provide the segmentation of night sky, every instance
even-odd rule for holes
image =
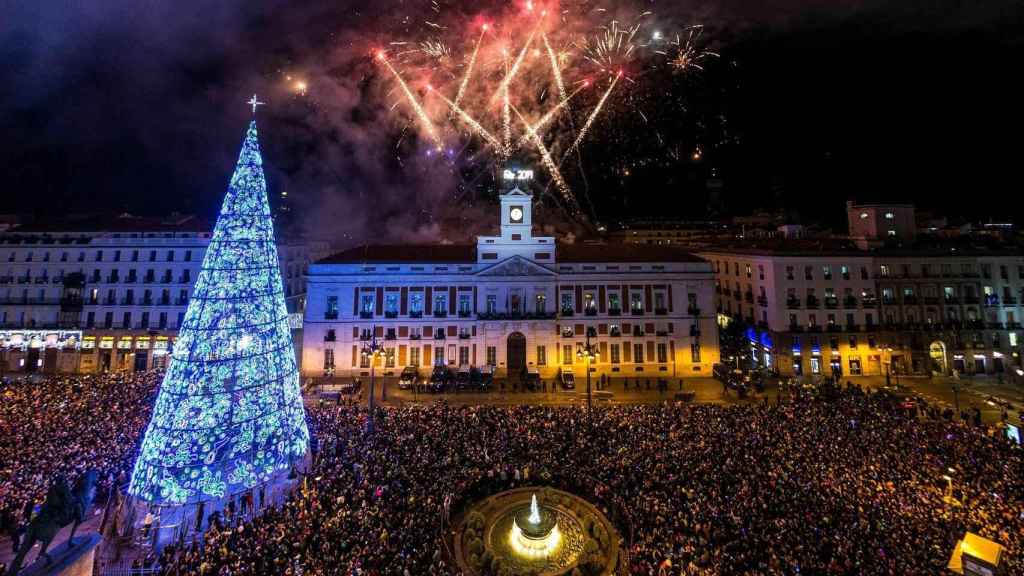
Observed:
[[[389,79],[374,63],[370,51],[395,39],[416,37],[426,19],[456,22],[508,7],[509,2],[439,2],[435,13],[429,1],[325,2],[297,9],[294,2],[107,0],[100,2],[7,2],[0,6],[0,122],[0,167],[4,190],[0,213],[130,212],[147,215],[181,211],[213,216],[222,197],[251,111],[244,103],[254,91],[268,103],[258,120],[271,192],[287,190],[303,226],[337,240],[433,240],[458,236],[447,223],[455,216],[493,226],[491,180],[478,144],[466,137],[455,161],[424,157],[421,138],[392,106]],[[1024,12],[1018,2],[876,2],[789,0],[770,2],[636,2],[603,2],[650,11],[667,30],[697,23],[705,25],[704,43],[721,56],[707,60],[703,72],[680,76],[663,67],[647,70],[615,100],[583,146],[583,172],[567,169],[566,178],[592,218],[609,224],[630,215],[692,218],[780,209],[805,222],[841,223],[844,200],[902,200],[958,218],[1022,218],[1020,146]],[[722,181],[720,199],[708,199],[707,180],[713,175]],[[308,93],[297,95],[285,75],[307,80]]]

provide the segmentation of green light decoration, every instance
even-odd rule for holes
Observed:
[[[286,307],[255,121],[251,123],[189,303],[133,473],[128,492],[144,501],[165,505],[182,505],[220,499],[267,482],[305,454],[309,438]]]

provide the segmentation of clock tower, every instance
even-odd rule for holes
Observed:
[[[532,194],[529,190],[533,175],[533,170],[509,167],[502,171],[502,188],[506,190],[500,196],[500,237],[478,237],[478,261],[499,260],[515,255],[543,262],[554,262],[554,239],[550,237],[534,237],[532,233]]]

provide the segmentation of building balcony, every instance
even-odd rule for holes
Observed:
[[[371,340],[372,336],[370,332],[369,331],[365,331],[360,333],[359,338],[360,341],[367,341]]]
[[[822,327],[819,325],[812,325],[807,327],[807,332],[814,333],[818,333],[822,332]]]
[[[878,302],[876,297],[864,297],[862,302],[864,307],[872,308],[877,306]]]
[[[338,314],[335,310],[335,312],[326,312],[324,316],[325,321],[326,320],[337,320],[338,318]]]
[[[838,300],[835,298],[825,298],[824,302],[827,309],[836,309],[838,306]]]
[[[17,283],[20,284],[27,284],[31,283],[31,277],[27,276],[25,277],[21,277],[17,278]]]
[[[598,312],[597,308],[595,307],[588,307],[584,308],[584,314],[587,316],[597,316]]]
[[[857,299],[854,297],[846,297],[843,301],[844,308],[857,308]]]
[[[360,311],[359,316],[360,319],[372,319],[373,317],[373,312],[363,310],[365,311]]]
[[[904,297],[903,295],[903,304],[906,305],[914,305],[918,304],[918,300],[916,296],[909,296],[905,295]]]
[[[384,317],[388,319],[394,319],[398,317],[398,312],[394,310],[386,310],[384,313]]]
[[[148,284],[156,283],[155,282],[156,280],[154,276],[146,276],[143,281],[143,283]]]
[[[801,325],[797,324],[790,324],[788,327],[788,331],[791,332],[803,332],[803,328]]]
[[[445,340],[446,338],[446,334],[442,331],[438,331],[440,332],[435,333],[434,338],[436,340]]]
[[[337,340],[336,335],[332,332],[324,335],[324,342],[336,342]]]
[[[617,328],[611,328],[609,331],[609,336],[612,337],[620,337],[621,335],[621,330]]]
[[[758,296],[757,299],[757,303],[761,306],[766,308],[768,304],[768,300],[766,296]]]
[[[611,316],[620,316],[622,312],[621,308],[616,307],[614,308],[609,308],[608,311],[608,315]]]
[[[789,309],[798,309],[801,307],[801,303],[799,299],[792,298],[788,298],[785,306]]]
[[[36,283],[34,284],[48,284],[50,279],[46,276],[40,276],[35,278],[34,282]]]
[[[154,300],[151,298],[143,298],[140,303],[141,305],[145,306],[149,306],[154,305]],[[169,302],[161,301],[161,304],[165,304]]]
[[[397,340],[397,336],[395,332],[393,331],[387,331],[389,332],[385,333],[384,339],[387,340],[394,341],[392,340]]]
[[[809,308],[818,308],[819,304],[819,300],[813,296],[808,296],[806,299],[806,306]]]
[[[463,332],[458,334],[458,338],[463,340],[472,338],[470,333],[468,333]]]
[[[563,317],[572,317],[574,313],[575,312],[571,309],[567,308],[562,308],[559,314]]]
[[[696,307],[689,307],[687,310],[688,315],[696,317],[700,315],[700,308]]]
[[[667,308],[661,307],[663,308],[655,308],[653,312],[657,315],[665,315],[669,314]]]
[[[458,313],[458,317],[461,318],[469,318],[473,315],[472,314],[471,310],[459,310]]]
[[[859,332],[861,327],[857,324],[847,324],[845,328],[847,332]]]
[[[984,307],[997,307],[1001,305],[1000,300],[998,296],[993,295],[985,297]]]
[[[188,299],[186,298],[182,299],[180,298],[176,300],[175,301],[175,305],[178,306],[184,306],[188,304]]]
[[[417,311],[413,311],[409,313],[409,317],[414,319],[418,319],[423,317],[423,313],[422,309]]]
[[[965,296],[963,300],[964,300],[964,303],[969,305],[972,304],[978,304],[980,300],[977,296]]]
[[[446,311],[441,311],[435,310],[432,315],[435,318],[447,318],[448,316],[448,312]]]
[[[644,314],[644,310],[639,308],[635,308],[630,310],[630,314],[634,316],[643,316]]]
[[[827,325],[827,331],[830,333],[837,333],[842,331],[842,326],[838,324],[831,324]]]
[[[171,300],[168,298],[161,298],[156,304],[160,306],[167,306],[171,305]]]
[[[632,331],[632,336],[635,337],[641,337],[645,336],[645,332],[641,329],[639,327],[635,327]]]
[[[573,329],[570,328],[568,329],[563,328],[561,332],[561,337],[566,338],[571,338],[575,337],[575,333]]]
[[[408,338],[410,339],[408,340],[421,340],[421,334],[410,334]]]

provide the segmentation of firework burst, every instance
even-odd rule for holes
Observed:
[[[399,105],[408,106],[421,133],[438,149],[465,150],[467,161],[476,162],[482,147],[471,145],[477,139],[497,166],[524,150],[534,151],[547,174],[561,204],[572,216],[581,217],[580,204],[560,168],[570,155],[577,156],[578,178],[584,182],[582,146],[603,115],[621,113],[624,107],[611,104],[614,96],[632,97],[632,91],[616,90],[623,78],[631,82],[665,61],[676,70],[700,69],[702,60],[715,54],[701,49],[702,28],[697,25],[675,36],[645,28],[650,12],[631,17],[619,9],[613,18],[607,10],[553,0],[526,0],[491,14],[468,17],[460,24],[460,13],[453,4],[432,0],[434,17],[425,21],[422,38],[391,41],[392,54],[378,53],[378,59],[394,79]],[[428,95],[421,101],[409,86],[428,86]],[[596,82],[605,88],[592,94],[583,90]],[[462,140],[458,146],[445,146],[451,140]],[[594,67],[601,74],[594,79]]]

